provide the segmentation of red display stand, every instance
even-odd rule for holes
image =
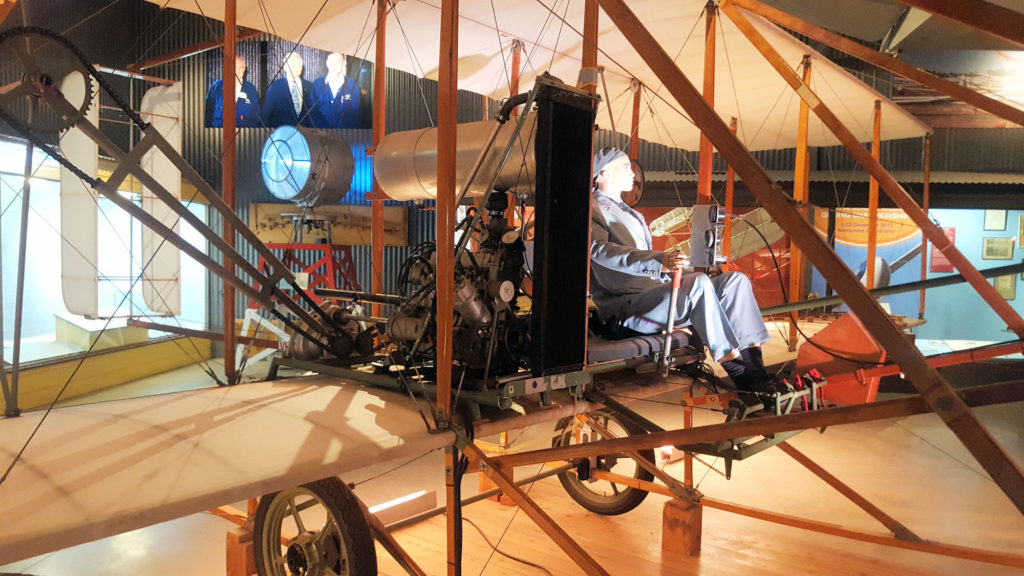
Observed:
[[[313,243],[268,243],[267,247],[274,251],[285,265],[294,273],[308,273],[308,284],[305,292],[318,304],[323,301],[313,293],[316,288],[339,289],[361,291],[356,275],[356,269],[350,246]],[[261,256],[258,262],[258,269],[264,270],[265,259]],[[257,303],[250,301],[249,307],[258,307]]]

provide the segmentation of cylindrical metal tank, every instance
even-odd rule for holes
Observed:
[[[418,130],[399,132],[386,135],[374,153],[374,174],[384,193],[390,198],[403,201],[437,199],[437,127]],[[535,170],[533,145],[536,114],[530,114],[520,131],[517,144],[513,148],[495,184],[500,189],[532,189]],[[457,192],[463,187],[478,157],[498,123],[495,119],[458,125],[456,171]],[[476,197],[485,193],[515,129],[515,120],[502,125],[495,140],[467,194]]]
[[[338,203],[350,189],[354,172],[354,160],[350,147],[343,138],[314,129],[298,126],[281,126],[273,131],[265,143],[261,155],[261,169],[265,185],[274,196],[283,200],[288,200],[302,206],[311,206]]]

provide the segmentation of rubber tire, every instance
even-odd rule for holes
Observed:
[[[265,495],[260,498],[254,522],[254,553],[256,569],[259,576],[294,576],[286,565],[281,572],[274,572],[268,556],[269,547],[275,543],[280,551],[280,526],[268,527],[268,515],[274,505],[284,505],[275,501],[283,495],[294,494],[300,489],[312,493],[337,521],[349,562],[346,570],[341,573],[347,576],[373,576],[377,574],[376,550],[370,527],[358,501],[346,484],[336,477],[329,477],[294,488]]]
[[[586,488],[586,482],[579,481],[575,469],[558,474],[560,482],[570,497],[589,511],[604,515],[621,515],[636,508],[648,495],[647,491],[626,486],[616,495],[609,497],[598,494]],[[571,445],[573,436],[571,428],[576,420],[574,417],[567,417],[558,421],[552,443],[554,447]],[[627,420],[621,420],[611,413],[603,411],[588,413],[589,417],[600,420],[607,419],[616,423],[631,436],[645,434],[643,429]],[[653,481],[653,475],[648,471],[637,464],[633,477],[640,480]],[[637,452],[648,461],[654,462],[654,449],[648,449]],[[607,429],[608,424],[601,422]]]

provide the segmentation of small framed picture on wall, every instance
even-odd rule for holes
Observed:
[[[993,284],[997,291],[1006,301],[1015,300],[1016,282],[1017,280],[1016,275],[1011,274],[1011,275],[1000,276],[993,278]]]
[[[992,259],[1007,260],[1012,259],[1014,243],[1014,238],[1002,238],[988,237],[983,239],[983,250],[982,259]]]
[[[1024,214],[1021,214],[1019,217],[1018,236],[1017,234],[1018,242],[1024,239]]]
[[[1006,230],[1006,225],[1007,214],[1006,210],[985,210],[983,230]]]

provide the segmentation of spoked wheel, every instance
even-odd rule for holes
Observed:
[[[560,481],[567,492],[575,501],[590,511],[605,515],[618,515],[632,510],[644,500],[648,493],[643,490],[593,478],[582,480],[576,468],[557,475]],[[561,419],[556,425],[553,446],[565,446],[606,439],[613,437],[621,438],[645,433],[641,428],[610,413],[598,411],[586,415]],[[598,456],[590,459],[589,471],[601,470],[645,481],[652,481],[654,476],[626,454],[619,453]],[[653,449],[639,451],[639,455],[653,463]],[[613,435],[607,435],[596,426],[602,427]]]
[[[355,497],[340,479],[332,477],[261,497],[255,518],[254,535],[254,553],[257,572],[260,576],[364,576],[377,574],[375,550],[369,526]]]

